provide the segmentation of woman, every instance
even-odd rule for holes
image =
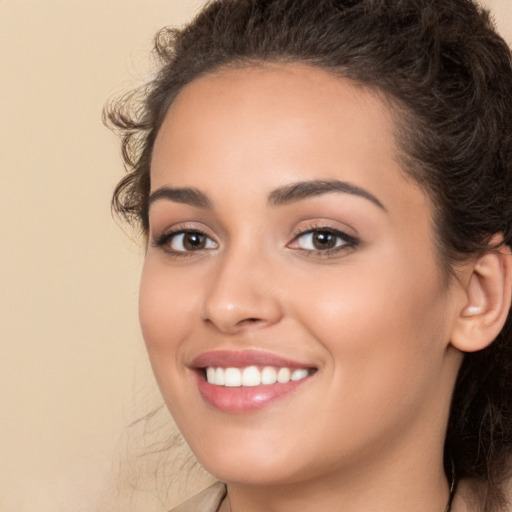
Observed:
[[[109,120],[121,130],[128,173],[115,190],[114,210],[139,224],[148,241],[140,293],[140,321],[154,373],[171,414],[201,464],[222,482],[177,510],[198,511],[472,511],[507,510],[505,491],[512,443],[511,388],[512,345],[509,315],[512,285],[512,74],[509,48],[494,31],[487,14],[470,0],[222,0],[212,2],[184,30],[162,30],[155,45],[162,62],[159,74],[140,95],[111,106]]]

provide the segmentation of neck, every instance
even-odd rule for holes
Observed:
[[[353,466],[345,474],[329,475],[329,478],[318,478],[313,481],[303,481],[281,485],[252,486],[233,484],[228,485],[229,504],[232,512],[295,512],[299,510],[306,512],[316,512],[320,509],[324,512],[359,512],[363,511],[382,512],[445,512],[449,494],[449,485],[441,463],[426,465],[427,461],[418,460],[415,464],[398,466],[390,464],[363,468],[359,471],[355,471]]]

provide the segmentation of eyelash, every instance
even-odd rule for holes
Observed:
[[[317,226],[315,227],[310,227],[296,234],[287,246],[300,251],[308,255],[319,257],[326,257],[352,249],[359,245],[359,240],[343,231],[327,226]],[[182,228],[161,234],[153,243],[155,247],[164,249],[170,255],[177,258],[193,256],[195,252],[201,252],[214,249],[218,247],[218,243],[202,230]],[[308,249],[292,246],[307,235],[313,235],[315,234],[326,234],[342,241],[342,243],[333,247],[324,250],[314,249]],[[217,246],[215,247],[206,247],[195,250],[180,250],[172,249],[170,245],[174,238],[180,235],[193,235],[195,234],[205,238]]]
[[[187,235],[198,235],[205,238],[211,242],[213,242],[218,248],[218,243],[213,240],[210,236],[200,229],[186,228],[182,228],[164,233],[155,240],[153,244],[156,248],[161,248],[172,257],[180,258],[181,257],[189,257],[193,256],[195,252],[201,252],[205,250],[210,250],[217,247],[211,247],[199,248],[196,250],[177,250],[172,248],[171,245],[174,239],[180,235],[186,236]]]
[[[308,255],[319,257],[328,257],[357,247],[360,242],[357,238],[343,231],[334,228],[330,226],[313,226],[315,227],[310,227],[296,234],[288,246],[298,242],[299,240],[307,235],[322,234],[326,234],[334,237],[337,239],[342,241],[342,243],[333,247],[324,250],[297,248],[299,250]]]

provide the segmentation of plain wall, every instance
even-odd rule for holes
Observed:
[[[153,34],[163,25],[181,23],[196,13],[202,0],[43,0],[4,0],[0,2],[0,288],[0,512],[52,512],[165,511],[195,487],[205,486],[209,478],[199,475],[193,483],[171,477],[187,460],[174,455],[148,455],[148,446],[158,452],[172,434],[165,409],[160,408],[150,423],[155,432],[146,431],[146,423],[132,421],[149,413],[161,403],[147,363],[137,321],[137,284],[143,251],[111,219],[109,204],[112,189],[123,173],[117,138],[101,125],[101,109],[108,97],[139,84],[151,71],[149,55]],[[512,0],[489,0],[503,34],[512,42]]]
[[[101,108],[108,98],[141,82],[151,70],[149,55],[154,33],[165,24],[180,24],[195,13],[202,1],[178,0],[85,0],[0,1],[0,283],[0,512],[29,512],[133,510],[158,511],[166,508],[143,473],[153,470],[129,445],[135,438],[128,424],[159,399],[147,364],[137,318],[137,290],[142,251],[111,218],[109,202],[114,185],[123,174],[118,139],[101,124]],[[168,502],[177,501],[179,492],[173,490]]]

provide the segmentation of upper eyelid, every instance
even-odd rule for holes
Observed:
[[[178,222],[174,224],[168,226],[162,229],[151,229],[151,225],[149,231],[150,237],[154,239],[169,234],[177,234],[183,232],[196,232],[204,234],[212,238],[215,238],[210,229],[201,222],[189,221],[182,222]]]
[[[350,225],[331,220],[320,220],[308,223],[304,226],[298,228],[294,228],[290,235],[294,238],[303,234],[318,231],[331,231],[352,239],[359,239],[359,234],[357,230]],[[343,225],[339,226],[333,225],[334,223]]]
[[[349,242],[354,243],[359,243],[359,238],[341,229],[328,226],[322,226],[320,227],[307,228],[303,230],[296,233],[293,237],[290,243],[296,240],[302,236],[316,232],[320,232],[324,231],[333,233],[334,235],[345,239]]]

